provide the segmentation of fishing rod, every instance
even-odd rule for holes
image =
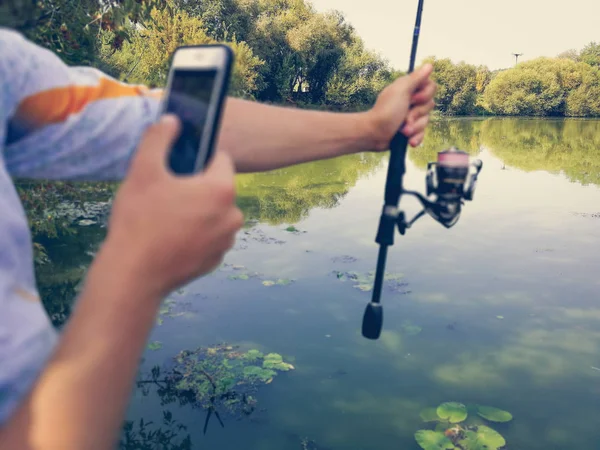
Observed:
[[[365,338],[376,340],[380,336],[383,323],[383,309],[380,302],[388,248],[394,244],[394,237],[396,226],[402,236],[422,215],[428,214],[447,228],[454,226],[459,219],[463,200],[472,200],[478,175],[482,167],[482,163],[479,159],[469,164],[469,154],[453,147],[438,153],[438,161],[428,163],[426,179],[427,197],[434,193],[437,197],[432,201],[417,192],[404,190],[403,185],[403,177],[406,169],[405,162],[408,145],[408,138],[398,131],[390,143],[390,156],[385,188],[384,204],[375,241],[380,245],[372,297],[364,312],[362,327],[362,333]],[[415,196],[423,206],[423,210],[407,223],[404,213],[398,207],[402,194]],[[421,26],[424,0],[419,0],[415,25],[408,74],[414,71]],[[471,164],[476,170],[471,176],[469,186],[464,188]]]

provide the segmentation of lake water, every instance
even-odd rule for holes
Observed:
[[[409,152],[405,187],[423,192],[426,161],[435,161],[436,153],[453,144],[484,161],[474,200],[466,203],[460,222],[449,231],[426,216],[396,240],[389,252],[387,271],[403,276],[396,289],[383,289],[384,331],[377,342],[363,338],[360,331],[363,312],[371,294],[355,287],[361,283],[339,277],[334,271],[367,273],[375,268],[378,247],[374,241],[383,197],[387,155],[357,155],[266,173],[239,176],[239,201],[249,221],[222,268],[172,294],[148,342],[160,343],[145,352],[138,379],[146,382],[135,389],[127,415],[132,424],[130,437],[147,443],[162,439],[163,446],[126,445],[121,448],[282,450],[305,449],[385,450],[418,449],[414,432],[434,427],[420,418],[421,410],[448,402],[494,406],[512,413],[512,422],[487,424],[505,436],[507,449],[591,449],[600,446],[600,209],[600,121],[571,120],[459,119],[434,122],[428,132],[425,146]],[[203,434],[207,411],[175,395],[165,395],[164,382],[150,383],[152,366],[161,366],[166,374],[178,352],[222,344],[280,354],[295,369],[279,373],[252,394],[257,403],[252,414],[230,414],[217,406],[224,428],[213,414]],[[74,287],[104,232],[83,227],[78,235],[49,247],[55,266],[41,288],[49,309],[71,302]],[[405,196],[401,204],[410,216],[419,211],[418,202]],[[147,434],[160,428],[165,434]]]

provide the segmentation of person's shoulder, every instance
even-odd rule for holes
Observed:
[[[21,46],[26,45],[28,42],[24,35],[16,30],[0,26],[0,45],[5,46],[8,51],[13,45]]]

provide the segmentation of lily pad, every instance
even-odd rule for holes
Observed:
[[[415,439],[421,448],[425,450],[447,450],[454,449],[455,447],[451,440],[446,437],[442,432],[440,432],[429,430],[420,430],[415,433]]]
[[[479,406],[477,410],[477,414],[478,414],[485,419],[494,422],[507,422],[511,421],[513,417],[511,413],[494,407],[486,406]]]
[[[278,285],[286,285],[290,284],[293,280],[287,279],[278,279],[276,283]]]
[[[275,284],[275,282],[270,280],[266,280],[262,282],[263,285],[268,287],[276,285]]]
[[[162,348],[162,343],[159,341],[153,341],[148,344],[147,347],[148,350],[154,351],[158,350]]]
[[[463,421],[467,418],[468,414],[466,406],[460,403],[456,402],[446,402],[437,407],[437,412],[438,416],[443,419],[447,420],[452,423],[458,423]]]
[[[294,366],[288,363],[284,362],[282,356],[278,354],[274,353],[270,353],[264,357],[263,368],[268,369],[273,369],[277,370],[286,371],[294,369]]]
[[[368,292],[372,290],[372,285],[368,284],[358,284],[354,286],[354,287],[364,292]]]
[[[475,428],[479,426],[486,425],[486,424],[485,420],[481,417],[477,415],[469,415],[466,420],[461,424],[465,426],[470,428],[473,427]]]
[[[294,366],[284,361],[280,354],[272,353],[265,356],[257,348],[244,352],[235,346],[222,344],[211,347],[200,347],[195,350],[186,350],[179,353],[174,359],[174,366],[163,375],[157,374],[156,378],[164,385],[166,395],[204,409],[214,407],[226,412],[237,415],[248,415],[253,411],[257,402],[253,395],[260,387],[273,382],[279,372],[291,370]]]
[[[251,350],[250,350],[245,354],[244,355],[244,359],[250,362],[256,361],[256,360],[264,357],[263,353],[258,350],[254,349]]]
[[[437,412],[437,408],[433,407],[429,407],[424,409],[420,412],[420,415],[421,419],[425,422],[432,422],[439,421],[442,419],[438,416]]]
[[[245,366],[243,372],[244,376],[252,380],[255,379],[259,380],[265,383],[270,380],[276,375],[276,372],[272,370],[255,366]]]
[[[375,278],[375,272],[371,271],[364,273],[353,272],[333,271],[334,275],[341,281],[351,280],[355,283],[353,287],[367,293],[372,290]],[[397,274],[386,272],[384,275],[384,285],[391,290],[403,293],[409,293],[400,288],[407,286],[407,283],[401,281],[405,275],[401,274]]]
[[[459,442],[464,449],[471,450],[498,450],[506,445],[505,439],[496,431],[483,425],[478,427],[476,431],[470,430],[466,431],[465,438]]]
[[[228,279],[233,280],[248,280],[249,278],[248,274],[242,273],[238,275],[232,275],[228,276]]]

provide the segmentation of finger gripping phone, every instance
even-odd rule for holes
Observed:
[[[169,113],[177,115],[181,123],[180,133],[168,157],[168,168],[177,175],[189,175],[202,171],[212,157],[218,136],[224,102],[227,94],[234,56],[232,51],[228,46],[220,44],[181,46],[174,52],[167,83],[166,94],[162,107],[162,113]]]

